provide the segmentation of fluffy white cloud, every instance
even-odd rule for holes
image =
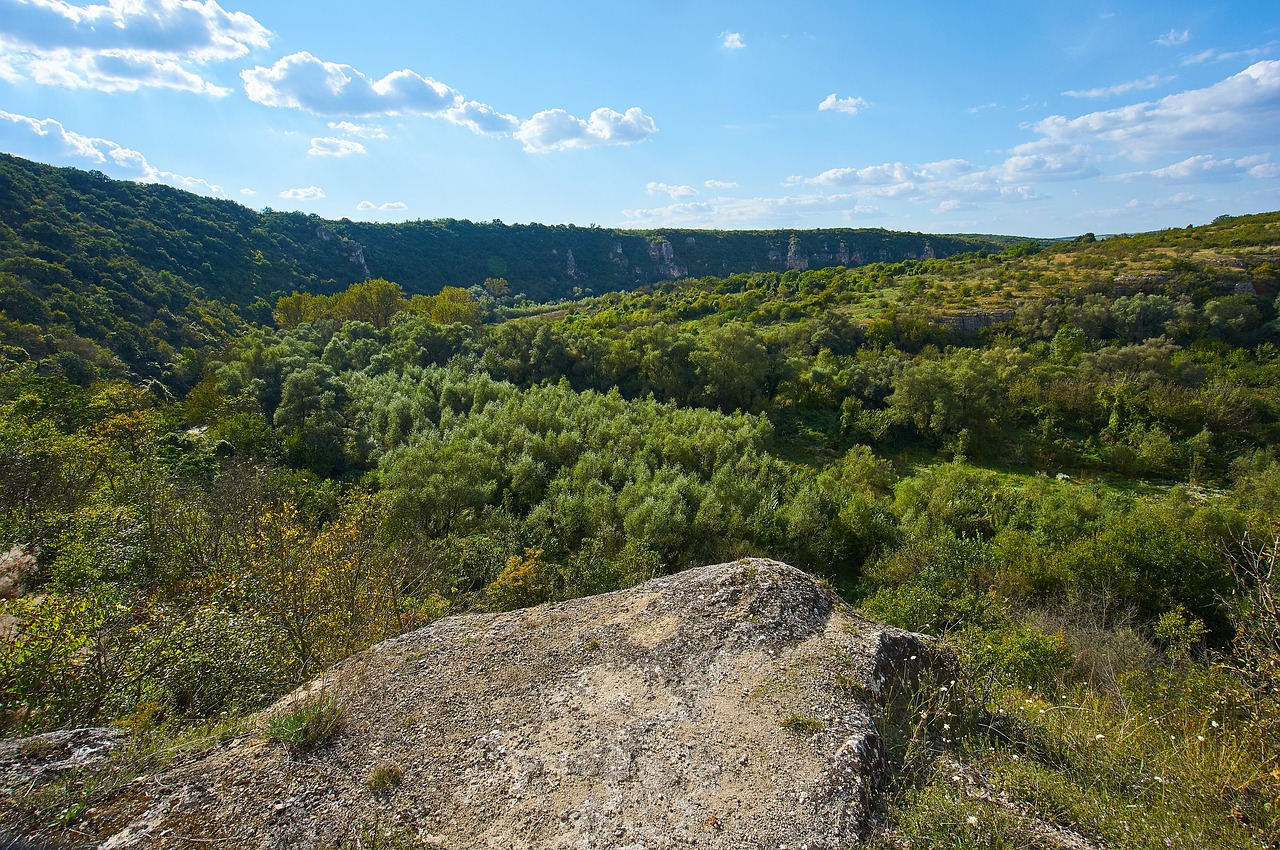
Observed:
[[[1073,90],[1063,91],[1063,95],[1076,98],[1101,98],[1110,97],[1138,90],[1148,90],[1171,81],[1174,77],[1155,75],[1150,75],[1142,79],[1126,82],[1110,86],[1083,90]]]
[[[713,179],[704,180],[704,186],[709,189],[717,190],[735,188],[739,185],[737,182],[729,181],[722,181]]]
[[[743,39],[741,33],[737,32],[721,32],[722,46],[728,49],[743,49],[747,46]]]
[[[366,154],[367,150],[362,143],[353,140],[328,137],[312,138],[308,154],[314,156],[324,156],[343,157],[355,154]]]
[[[265,106],[302,109],[320,115],[363,117],[390,115],[419,115],[444,119],[481,135],[516,137],[530,153],[637,143],[657,131],[653,119],[634,106],[622,114],[606,108],[595,110],[585,122],[561,109],[544,110],[523,121],[481,102],[465,99],[459,92],[442,83],[407,70],[396,71],[379,79],[371,78],[352,66],[324,61],[304,51],[283,57],[270,67],[258,66],[240,73],[249,99]],[[345,121],[329,123],[331,127],[359,135],[360,125]]]
[[[842,186],[889,187],[910,185],[921,182],[935,182],[973,174],[979,171],[979,167],[965,160],[953,159],[912,166],[899,162],[887,163],[859,168],[833,168],[809,178],[799,176],[788,178],[786,185]]]
[[[357,203],[356,209],[360,211],[400,211],[408,209],[408,205],[402,202],[389,202],[378,204],[367,200]]]
[[[130,91],[145,87],[162,87],[220,96],[230,91],[207,81],[188,65],[233,59],[268,45],[271,33],[247,13],[225,11],[213,0],[110,0],[105,4],[78,6],[59,0],[0,0],[0,18],[6,22],[0,36],[0,49],[5,55],[5,77],[29,78],[41,84],[112,91]]]
[[[622,114],[607,108],[595,109],[587,120],[580,119],[559,108],[539,112],[523,123],[514,136],[523,143],[525,151],[538,153],[614,145],[627,145],[641,142],[658,131],[655,122],[638,107],[632,107]]]
[[[1142,172],[1133,172],[1119,176],[1125,180],[1152,178],[1167,183],[1190,182],[1222,182],[1236,180],[1245,176],[1264,179],[1280,176],[1280,168],[1272,161],[1270,153],[1238,158],[1220,158],[1210,154],[1193,156],[1165,167]]]
[[[324,190],[313,185],[308,187],[289,189],[280,192],[279,197],[285,199],[303,201],[314,201],[323,199],[327,196]]]
[[[328,123],[329,128],[347,135],[372,140],[383,140],[388,138],[384,129],[375,125],[363,125],[345,121]]]
[[[867,101],[860,97],[852,97],[838,98],[835,93],[830,93],[818,106],[819,111],[834,111],[850,115],[856,115],[860,109],[869,105]]]
[[[346,116],[367,116],[405,114],[440,115],[463,103],[460,94],[446,85],[408,70],[397,71],[375,80],[348,65],[326,62],[305,51],[281,58],[271,67],[258,66],[241,72],[247,96],[253,101],[268,106],[303,109],[321,115]]]
[[[54,119],[37,119],[0,110],[0,148],[7,150],[20,149],[30,151],[34,145],[33,155],[48,161],[56,161],[70,156],[86,159],[97,165],[114,164],[114,175],[149,183],[162,183],[202,194],[219,197],[227,197],[227,193],[219,186],[199,178],[191,177],[156,168],[139,152],[106,139],[86,136],[70,130]]]
[[[0,39],[17,47],[41,50],[137,50],[168,55],[184,55],[200,61],[239,58],[255,47],[266,47],[271,34],[250,15],[241,12],[227,13],[213,0],[110,0],[105,4],[78,6],[59,0],[0,0],[0,14],[7,23]]]
[[[135,91],[141,88],[161,87],[221,97],[231,94],[231,89],[216,85],[187,69],[177,60],[134,51],[75,54],[65,50],[30,59],[26,66],[26,73],[38,84],[76,89],[85,88],[106,92]]]
[[[698,194],[697,190],[690,186],[686,185],[674,185],[658,182],[650,182],[646,184],[646,192],[650,195],[665,193],[674,200],[694,196]]]
[[[1036,123],[1030,127],[1042,137],[1039,146],[1083,145],[1113,145],[1123,154],[1149,157],[1160,152],[1273,145],[1280,136],[1280,60],[1268,60],[1256,63],[1237,74],[1211,86],[1170,95],[1155,101],[1087,114],[1074,119],[1055,114]]]
[[[1189,30],[1184,30],[1180,32],[1172,28],[1169,32],[1158,37],[1154,42],[1163,46],[1177,46],[1187,43],[1190,39],[1190,35]]]
[[[1087,145],[1070,145],[1066,144],[1050,146],[1033,143],[1015,147],[1011,156],[987,172],[1003,183],[1050,181],[1084,179],[1096,176],[1100,173],[1091,150]]]
[[[1042,154],[1037,158],[1030,156],[1012,157],[997,166],[984,168],[962,159],[944,160],[916,165],[896,162],[856,168],[834,168],[811,177],[791,177],[783,184],[855,189],[857,198],[905,201],[932,201],[938,203],[942,211],[961,209],[956,204],[984,201],[1023,202],[1044,198],[1027,184],[1035,179],[1054,179],[1053,159]]]
[[[444,117],[451,122],[467,128],[480,135],[504,136],[514,134],[520,127],[520,121],[515,116],[504,114],[485,104],[474,101],[468,101],[449,110]]]

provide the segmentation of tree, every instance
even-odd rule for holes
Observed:
[[[771,362],[767,350],[754,331],[740,322],[729,322],[714,329],[703,339],[701,347],[690,355],[690,360],[696,365],[698,377],[703,382],[705,397],[725,412],[755,409],[769,387]]]

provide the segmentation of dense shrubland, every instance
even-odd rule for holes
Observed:
[[[658,573],[751,554],[780,558],[823,576],[874,618],[948,637],[962,658],[961,700],[923,717],[919,737],[894,743],[904,768],[891,819],[902,836],[1020,847],[1026,836],[964,788],[989,783],[1055,821],[1117,845],[1262,846],[1277,839],[1280,775],[1275,556],[1280,505],[1277,215],[1221,220],[1207,227],[915,262],[682,281],[644,292],[611,294],[496,323],[511,298],[497,277],[486,282],[489,302],[462,288],[412,298],[387,280],[279,298],[274,323],[227,327],[179,400],[153,382],[123,381],[109,365],[57,369],[58,353],[7,359],[0,383],[0,591],[8,597],[0,659],[0,719],[9,733],[118,721],[149,735],[255,709],[330,663],[451,611],[510,608],[623,587]],[[970,830],[969,816],[1002,831]]]

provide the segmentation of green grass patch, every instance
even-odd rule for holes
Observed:
[[[343,710],[337,697],[329,693],[322,692],[303,697],[291,704],[289,708],[273,716],[268,720],[263,733],[266,738],[283,744],[291,753],[298,754],[313,751],[328,742],[340,730],[344,717]]]

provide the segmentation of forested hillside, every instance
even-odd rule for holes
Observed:
[[[64,247],[37,260],[12,222],[2,300],[8,351],[0,382],[0,574],[7,597],[0,675],[3,726],[12,734],[95,723],[121,723],[137,733],[130,770],[168,758],[192,730],[229,724],[333,662],[450,612],[506,609],[629,586],[650,575],[755,554],[818,573],[872,618],[945,637],[959,652],[958,706],[934,717],[922,708],[914,737],[887,742],[901,769],[884,842],[949,843],[972,822],[992,825],[965,846],[1025,846],[1031,840],[975,794],[954,794],[963,772],[1054,822],[1119,847],[1271,847],[1280,836],[1280,660],[1276,519],[1280,512],[1280,213],[1219,219],[1208,226],[891,262],[704,276],[518,311],[486,255],[484,296],[459,284],[426,295],[392,276],[295,294],[276,287],[270,309],[217,300],[216,292],[253,292],[238,261],[207,259],[214,285],[153,276],[173,299],[158,327],[209,326],[209,342],[181,355],[190,391],[171,395],[95,363],[71,371],[13,340],[86,338],[69,312],[90,274],[104,292],[92,317],[108,335],[133,278],[82,248],[90,213],[65,226],[55,217],[38,242]],[[110,789],[72,776],[11,804],[11,817],[61,830]],[[372,268],[379,242],[350,225]],[[227,204],[224,221],[269,221]],[[101,204],[125,185],[102,183]]]
[[[446,287],[481,290],[486,279],[503,279],[512,299],[547,301],[636,287],[685,276],[893,261],[1004,247],[1014,240],[1002,237],[951,237],[869,230],[722,232],[686,231],[638,232],[568,226],[510,225],[449,220],[383,224],[323,220],[311,214],[251,210],[233,201],[213,199],[160,185],[111,180],[100,173],[52,167],[0,153],[0,306],[4,311],[0,342],[5,357],[48,361],[46,367],[81,380],[96,373],[149,378],[180,394],[190,387],[201,351],[217,347],[246,320],[267,323],[277,298],[295,292],[327,296],[370,278],[394,280],[410,295],[436,295]]]

